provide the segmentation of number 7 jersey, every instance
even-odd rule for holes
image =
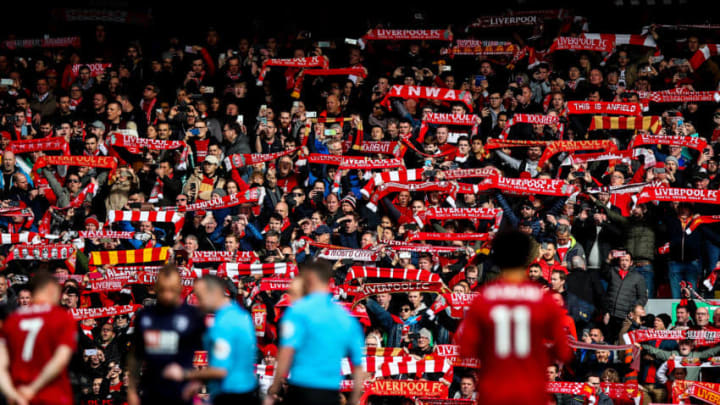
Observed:
[[[545,370],[552,360],[569,361],[572,357],[572,351],[568,345],[567,334],[562,323],[564,312],[544,289],[538,285],[530,282],[512,283],[497,281],[484,286],[470,307],[458,332],[461,354],[465,357],[480,358],[480,367],[477,384],[478,398],[483,398],[483,404],[547,404]]]
[[[20,307],[7,318],[0,333],[0,338],[5,344],[8,350],[10,365],[10,374],[15,387],[30,384],[38,375],[52,357],[59,346],[64,345],[75,351],[77,344],[77,330],[76,323],[67,310],[59,306],[45,305],[33,305],[24,307]],[[31,403],[71,404],[73,399],[67,368],[65,368],[60,375],[39,391]]]

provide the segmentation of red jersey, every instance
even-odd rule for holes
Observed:
[[[479,358],[481,364],[477,384],[477,397],[483,399],[483,404],[545,404],[547,400],[545,389],[546,382],[545,371],[551,360],[556,359],[566,362],[573,357],[562,322],[563,311],[543,288],[532,282],[511,283],[501,280],[482,287],[479,294],[470,307],[458,332],[461,354],[466,357]],[[554,344],[550,349],[546,345],[548,340]]]
[[[65,345],[75,351],[77,343],[77,333],[76,324],[71,315],[63,307],[48,305],[33,305],[25,307],[20,307],[7,318],[0,333],[0,338],[4,341],[9,353],[10,374],[15,387],[31,384],[52,357],[59,346]],[[71,387],[67,369],[64,369],[57,378],[41,389],[33,399],[32,403],[72,404],[73,400]]]

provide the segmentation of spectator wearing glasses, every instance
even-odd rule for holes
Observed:
[[[427,322],[425,314],[417,315],[413,315],[412,306],[406,298],[401,305],[397,315],[393,314],[387,309],[382,306],[374,299],[371,298],[367,300],[365,305],[370,318],[379,325],[386,335],[387,347],[398,347],[405,346],[410,343],[410,334],[418,334]]]

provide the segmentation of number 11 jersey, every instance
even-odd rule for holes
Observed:
[[[24,307],[20,307],[7,318],[0,333],[0,338],[4,341],[8,351],[10,364],[10,374],[15,387],[30,384],[39,374],[52,357],[59,346],[64,345],[75,351],[77,344],[77,330],[76,323],[70,314],[63,307],[48,305],[33,305]],[[73,399],[67,367],[58,376],[39,391],[30,403],[51,403],[60,405],[72,404]]]
[[[462,356],[480,358],[477,386],[477,397],[482,399],[483,404],[547,404],[545,370],[552,360],[569,361],[572,355],[562,323],[563,311],[543,288],[532,282],[510,283],[502,280],[485,285],[470,307],[460,328],[458,338]]]

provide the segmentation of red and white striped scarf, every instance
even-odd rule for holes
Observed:
[[[39,234],[32,232],[23,232],[19,233],[0,233],[0,244],[2,245],[23,243],[24,244],[36,243],[40,241]]]
[[[697,70],[702,64],[713,56],[720,54],[720,44],[706,44],[699,48],[691,58],[689,62],[693,70]]]
[[[241,276],[260,276],[283,275],[293,277],[298,273],[297,265],[290,263],[259,263],[255,264],[235,263],[221,263],[215,274],[219,277],[229,277],[235,279]],[[193,269],[193,272],[196,276],[205,274],[206,270]],[[211,270],[209,274],[213,274]]]
[[[372,267],[364,266],[352,266],[346,275],[346,282],[360,278],[386,278],[404,280],[409,280],[435,282],[441,282],[440,278],[437,274],[421,269],[391,268]]]
[[[133,210],[129,211],[123,210],[112,210],[107,213],[106,226],[114,222],[124,221],[135,222],[140,222],[144,221],[166,223],[171,223],[175,224],[175,232],[177,236],[184,223],[185,216],[181,213],[176,211],[139,211]]]

